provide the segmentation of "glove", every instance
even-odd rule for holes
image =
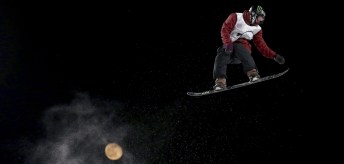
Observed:
[[[278,54],[273,58],[277,63],[282,64],[286,63],[285,62],[285,61],[284,57]]]
[[[225,43],[227,44],[223,44],[223,48],[225,51],[225,53],[230,54],[233,52],[233,44],[229,43]]]

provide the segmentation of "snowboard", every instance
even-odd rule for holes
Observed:
[[[273,75],[263,77],[255,81],[251,82],[245,82],[238,84],[233,85],[231,86],[227,86],[227,88],[222,90],[216,91],[212,89],[210,90],[198,92],[187,92],[187,95],[192,96],[201,96],[208,95],[221,92],[227,91],[238,88],[254,84],[265,81],[279,77],[283,75],[289,71],[289,68],[284,71]]]

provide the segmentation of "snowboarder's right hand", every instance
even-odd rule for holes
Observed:
[[[278,54],[275,54],[277,55],[273,58],[277,63],[282,64],[286,63],[285,62],[285,61],[284,57]]]
[[[225,51],[225,53],[230,54],[233,52],[233,44],[229,43],[225,44],[223,44],[223,47]]]

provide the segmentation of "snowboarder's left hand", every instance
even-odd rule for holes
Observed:
[[[229,43],[225,43],[224,45],[223,43],[223,47],[225,51],[225,53],[230,54],[233,52],[233,44]]]
[[[282,64],[286,63],[285,62],[285,61],[284,57],[278,54],[275,54],[277,55],[273,58],[277,63]]]

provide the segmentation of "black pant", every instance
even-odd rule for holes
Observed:
[[[230,64],[239,64],[241,63],[243,67],[243,70],[245,73],[253,69],[257,69],[256,66],[255,62],[252,56],[251,55],[251,51],[246,48],[243,44],[239,43],[234,43],[233,48],[233,53],[229,54],[225,52],[224,48],[220,47],[217,50],[217,54],[215,58],[214,66],[213,71],[213,77],[214,79],[219,78],[227,78],[227,65]]]

